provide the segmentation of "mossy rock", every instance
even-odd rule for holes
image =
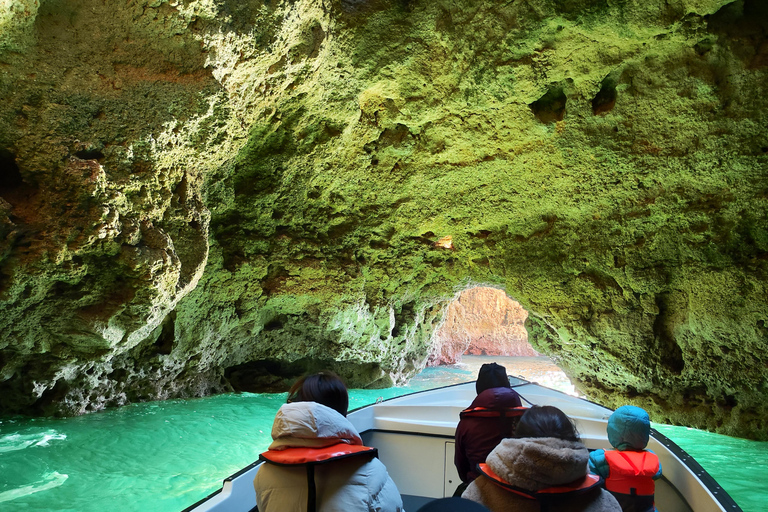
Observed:
[[[73,414],[138,400],[201,395],[235,389],[276,390],[304,371],[330,366],[356,386],[384,386],[402,382],[422,368],[434,348],[431,336],[458,291],[481,284],[501,287],[529,311],[529,333],[536,349],[553,357],[590,397],[612,407],[628,402],[646,407],[655,419],[765,440],[768,390],[766,267],[768,251],[768,31],[766,6],[757,0],[700,0],[625,2],[535,0],[520,2],[342,0],[137,2],[117,8],[82,0],[45,3],[23,18],[17,11],[0,19],[16,28],[0,45],[0,113],[2,320],[0,342],[0,403],[5,411]]]

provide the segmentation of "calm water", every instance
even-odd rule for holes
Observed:
[[[0,512],[33,511],[160,511],[177,512],[219,488],[221,480],[254,460],[267,447],[274,413],[285,400],[285,394],[237,394],[192,400],[142,404],[71,419],[0,419]],[[680,427],[655,426],[695,457],[719,482],[746,512],[762,512],[768,499],[768,442],[754,442]],[[482,362],[496,360],[507,367],[508,372],[572,393],[573,389],[566,377],[544,358],[498,358],[466,357],[464,366],[428,368],[406,387],[383,390],[352,390],[350,407],[355,408],[385,398],[447,384],[472,380]]]

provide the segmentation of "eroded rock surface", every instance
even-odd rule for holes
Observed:
[[[502,288],[529,312],[528,332],[536,349],[554,358],[589,396],[610,406],[630,402],[648,408],[655,419],[754,437],[768,437],[768,305],[765,300],[768,253],[768,7],[760,0],[518,1],[325,0],[321,1],[144,0],[129,2],[11,0],[0,7],[0,310],[0,405],[3,411],[72,414],[137,400],[192,396],[233,389],[278,389],[300,372],[330,366],[357,386],[397,384],[423,367],[434,346],[433,333],[455,293],[480,283]]]
[[[460,361],[462,355],[519,356],[536,356],[541,355],[533,349],[528,341],[528,335],[524,325],[528,314],[518,302],[509,298],[503,290],[485,287],[476,287],[461,292],[456,299],[449,304],[446,310],[444,323],[433,334],[433,345],[435,352],[431,354],[427,361],[427,366],[435,366],[443,364],[454,364]]]

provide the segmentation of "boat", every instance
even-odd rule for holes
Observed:
[[[460,414],[476,397],[474,381],[400,396],[359,408],[349,413],[348,418],[359,431],[365,445],[377,448],[379,456],[402,495],[405,510],[413,512],[429,501],[452,496],[460,481],[454,465],[454,435]],[[693,458],[661,433],[652,428],[648,447],[659,457],[664,474],[656,483],[655,502],[661,512],[740,512],[741,508]],[[607,422],[612,410],[589,401],[516,377],[509,377],[512,386],[528,404],[557,406],[574,421],[583,442],[588,449],[611,448],[606,433]],[[260,462],[256,461],[225,479],[221,488],[182,512],[252,512],[257,510],[253,481]]]

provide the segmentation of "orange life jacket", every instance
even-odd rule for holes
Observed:
[[[333,445],[324,447],[295,447],[278,450],[268,450],[260,455],[260,460],[277,465],[286,466],[309,464],[313,465],[358,455],[367,455],[371,457],[377,457],[377,448],[358,445],[352,445],[345,443],[338,443]]]
[[[269,450],[259,455],[259,460],[271,464],[281,466],[306,466],[308,487],[307,512],[316,512],[316,488],[314,480],[314,469],[316,465],[356,456],[378,457],[378,452],[376,448],[359,445],[352,445],[345,443],[338,443],[333,445],[324,447],[294,447],[281,450]]]
[[[660,467],[658,457],[653,453],[646,451],[631,451],[605,450],[605,455],[609,468],[609,476],[606,480],[606,488],[618,501],[624,512],[649,512],[655,510],[655,483],[653,478],[658,472]]]
[[[490,479],[496,485],[508,491],[529,499],[545,502],[553,498],[564,497],[570,495],[584,493],[604,486],[604,480],[600,476],[589,473],[583,478],[570,483],[558,486],[554,486],[534,491],[524,489],[511,485],[500,477],[485,463],[478,464],[479,472]]]
[[[658,457],[647,450],[635,451],[605,450],[605,457],[610,469],[608,478],[606,480],[606,489],[615,493],[649,496],[655,493],[655,484],[653,477],[657,474],[660,467]]]

